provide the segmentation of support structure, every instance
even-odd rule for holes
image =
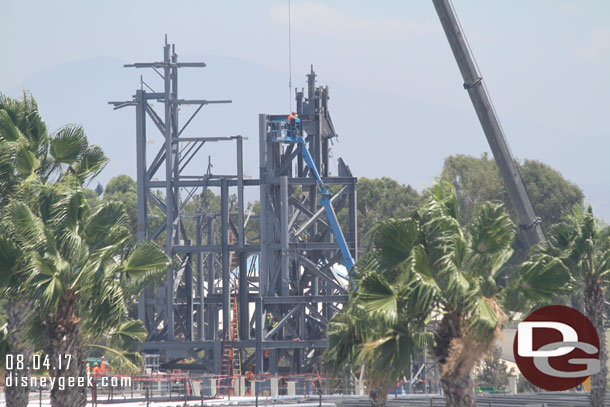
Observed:
[[[161,244],[173,261],[165,280],[156,287],[148,286],[139,299],[138,312],[149,333],[143,351],[160,354],[166,367],[187,356],[198,361],[190,367],[220,372],[222,342],[233,318],[239,316],[239,337],[231,342],[237,350],[252,349],[251,356],[242,363],[245,368],[255,366],[257,372],[277,372],[280,365],[293,372],[312,371],[317,358],[326,345],[327,323],[347,299],[348,282],[334,271],[344,260],[320,202],[315,178],[298,153],[300,147],[272,142],[270,123],[274,120],[286,120],[287,115],[259,115],[260,179],[243,179],[243,136],[206,137],[187,135],[188,126],[203,107],[214,104],[230,103],[230,100],[180,99],[178,93],[178,73],[181,68],[204,68],[205,62],[179,62],[174,46],[165,42],[162,62],[137,63],[124,66],[151,69],[162,78],[163,91],[156,92],[144,81],[131,100],[111,103],[116,109],[134,105],[136,112],[137,189],[138,197],[137,237],[139,241],[153,240]],[[340,158],[336,177],[329,172],[329,144],[336,136],[328,108],[328,88],[316,87],[313,67],[308,77],[307,93],[297,90],[296,98],[306,143],[324,183],[329,186],[332,209],[338,213],[345,207],[343,233],[352,258],[357,256],[356,180]],[[235,147],[235,172],[231,174],[212,174],[211,167],[192,173],[208,143],[233,143]],[[244,194],[245,188],[259,188],[260,214],[245,212]],[[165,141],[152,158],[147,157],[148,127],[151,123]],[[179,107],[193,106],[194,112],[179,126]],[[164,114],[158,114],[153,102],[160,103]],[[236,296],[238,309],[231,310]]]
[[[312,363],[327,344],[326,331],[328,322],[340,309],[340,305],[347,300],[348,282],[333,271],[343,260],[338,243],[334,239],[333,229],[320,202],[321,195],[313,171],[303,162],[300,143],[284,144],[275,142],[274,123],[286,121],[287,115],[259,115],[261,238],[260,271],[260,305],[257,309],[257,320],[267,319],[268,323],[262,334],[263,347],[269,349],[269,371],[274,374],[283,357],[291,362],[293,372],[312,371]],[[307,95],[301,90],[296,93],[298,115],[301,121],[304,140],[325,185],[332,185],[330,201],[335,213],[346,208],[347,220],[345,237],[352,257],[357,257],[356,210],[356,178],[352,177],[349,168],[339,159],[338,176],[329,176],[329,144],[336,135],[328,107],[329,93],[328,88],[315,86],[316,75],[312,69],[308,77]],[[262,362],[259,358],[256,371],[263,372]],[[291,343],[299,343],[300,350],[294,349]]]

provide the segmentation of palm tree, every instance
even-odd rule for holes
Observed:
[[[81,333],[87,341],[93,341],[103,333],[112,338],[112,345],[127,345],[146,334],[141,324],[125,318],[121,301],[139,291],[144,281],[160,273],[147,273],[146,265],[155,271],[163,268],[162,263],[167,260],[155,246],[143,246],[133,250],[129,258],[123,257],[130,252],[123,210],[118,204],[104,206],[93,214],[81,200],[82,191],[80,187],[98,174],[107,162],[107,158],[98,146],[89,144],[81,126],[65,126],[49,135],[32,96],[24,93],[23,101],[0,96],[0,232],[0,282],[3,294],[12,296],[9,309],[8,334],[12,353],[23,354],[27,361],[32,350],[31,342],[24,331],[24,320],[30,318],[29,327],[38,340],[38,345],[51,349],[63,346],[80,347],[83,342],[78,339]],[[96,309],[90,300],[83,308],[81,296],[90,292],[77,287],[84,281],[78,281],[68,284],[72,274],[65,272],[64,267],[75,267],[71,261],[82,261],[107,269],[108,274],[85,267],[80,274],[72,273],[97,284],[100,291],[94,295],[101,299]],[[7,390],[6,398],[9,405],[18,407],[27,406],[29,389],[25,387],[14,387]],[[25,287],[37,272],[42,281],[38,285],[58,290],[53,303],[41,302],[50,291],[33,295],[34,287]],[[138,354],[118,351],[117,358],[137,362]],[[28,311],[42,303],[47,315],[29,315]],[[80,360],[73,364],[83,374],[82,352],[73,354]],[[112,269],[114,264],[125,264],[130,259],[131,270]],[[72,344],[64,343],[66,331],[77,338]],[[43,341],[44,334],[56,339],[54,343]],[[35,233],[42,233],[45,239],[33,240]],[[110,257],[98,258],[90,256],[103,253]],[[73,192],[76,200],[64,201]],[[96,278],[86,274],[95,271]],[[116,241],[110,241],[110,236],[115,236]],[[59,401],[60,405],[69,405]]]
[[[386,273],[376,268],[374,253],[360,264],[360,274],[357,280],[358,289],[354,292],[344,310],[330,321],[329,330],[329,348],[324,356],[327,374],[338,375],[348,370],[365,369],[371,406],[376,407],[386,406],[388,392],[395,387],[400,379],[410,375],[411,361],[416,353],[431,343],[431,336],[423,331],[424,321],[427,311],[409,306],[408,302],[417,298],[422,304],[427,300],[413,288],[419,288],[409,277],[415,276],[396,272]]]
[[[24,92],[22,101],[0,95],[0,217],[10,197],[18,195],[24,182],[29,182],[36,178],[44,182],[61,179],[69,172],[73,178],[84,182],[98,174],[108,160],[98,146],[89,146],[81,126],[65,126],[50,136],[45,125],[39,114],[36,102],[30,94]],[[10,301],[7,311],[8,317],[8,337],[12,345],[12,353],[24,355],[25,360],[29,360],[32,350],[21,329],[23,321],[32,308],[31,302],[18,297]],[[26,407],[28,403],[29,386],[7,387],[6,398],[8,405],[18,407]]]
[[[46,157],[48,146],[48,139],[46,128],[39,115],[36,103],[30,95],[25,94],[22,100],[13,99],[0,96],[0,217],[10,197],[18,192],[20,184],[41,167],[40,158]],[[31,346],[21,328],[22,322],[32,308],[30,301],[14,298],[7,305],[7,326],[8,334],[6,340],[12,344],[12,353],[23,355],[26,360],[30,360],[32,352]],[[17,407],[26,407],[28,403],[29,385],[6,387],[5,396],[7,405]],[[12,376],[17,372],[9,371],[7,376]],[[29,371],[19,373],[29,376]]]
[[[602,235],[598,222],[593,215],[590,205],[586,212],[580,207],[575,208],[572,213],[565,217],[563,222],[554,226],[550,231],[548,244],[539,247],[540,252],[558,258],[569,269],[574,281],[574,285],[581,288],[584,299],[584,312],[596,328],[600,341],[600,353],[601,370],[598,374],[591,376],[591,405],[595,407],[604,406],[608,373],[607,362],[608,357],[606,347],[604,322],[605,292],[609,283],[610,261],[610,240]]]
[[[561,262],[547,255],[540,255],[536,262],[525,264],[518,276],[505,288],[498,281],[512,254],[511,246],[515,235],[514,226],[501,205],[490,203],[483,204],[468,226],[463,229],[458,222],[458,205],[454,189],[444,184],[433,187],[429,198],[406,219],[393,219],[380,223],[375,230],[375,250],[379,269],[393,270],[410,275],[406,279],[411,282],[410,292],[404,292],[403,302],[413,316],[423,312],[431,319],[430,330],[434,337],[433,353],[439,366],[442,386],[448,407],[471,407],[475,405],[473,383],[471,377],[473,366],[486,354],[501,331],[507,309],[524,309],[532,304],[547,301],[553,295],[565,289],[570,276]],[[378,289],[364,301],[366,311],[379,313],[393,294]]]
[[[342,311],[329,322],[329,348],[325,354],[325,366],[328,374],[335,375],[351,370],[364,371],[372,407],[386,406],[388,392],[396,386],[399,380],[411,374],[411,361],[416,354],[432,344],[432,336],[424,330],[427,317],[432,310],[433,302],[433,292],[417,274],[410,272],[408,262],[391,262],[392,250],[404,248],[403,244],[413,238],[414,229],[409,228],[393,229],[389,223],[381,223],[371,233],[372,248],[359,261],[354,269],[356,289],[350,295],[350,299]],[[402,238],[390,241],[391,245],[387,244],[388,228]]]
[[[54,377],[85,376],[85,339],[92,340],[112,331],[118,331],[118,335],[138,331],[128,319],[122,280],[139,280],[164,273],[169,259],[155,244],[149,243],[130,248],[129,220],[122,206],[116,203],[108,203],[91,212],[80,184],[68,175],[63,181],[47,185],[32,180],[24,189],[22,199],[9,201],[3,221],[10,231],[0,244],[5,254],[16,254],[8,263],[19,267],[0,267],[0,278],[7,290],[33,301],[36,311],[29,316],[27,324],[29,337],[45,350],[55,370],[49,372]],[[84,406],[86,402],[86,388],[67,387],[62,391],[55,387],[51,392],[52,406]],[[59,359],[70,354],[73,361],[68,367],[64,361]]]

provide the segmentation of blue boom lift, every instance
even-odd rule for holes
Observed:
[[[273,121],[272,126],[275,130],[272,132],[275,136],[273,141],[278,142],[292,144],[296,144],[300,147],[303,160],[312,172],[316,180],[317,185],[321,193],[320,203],[325,210],[326,214],[334,235],[339,246],[343,259],[343,264],[347,269],[351,284],[351,270],[355,262],[349,250],[348,246],[337,219],[337,217],[331,202],[331,195],[325,185],[316,167],[302,134],[301,121],[299,118],[294,118],[288,123],[285,121]]]

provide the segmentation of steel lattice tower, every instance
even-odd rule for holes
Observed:
[[[164,92],[147,91],[142,86],[129,101],[111,103],[116,109],[134,105],[136,112],[136,153],[138,205],[137,240],[159,240],[165,233],[164,248],[173,261],[164,282],[156,287],[147,287],[139,299],[138,312],[149,333],[143,352],[160,353],[168,368],[177,359],[192,357],[198,361],[192,367],[217,372],[220,368],[222,340],[232,318],[231,297],[237,296],[239,320],[239,339],[234,341],[235,349],[255,349],[243,366],[256,365],[256,371],[277,372],[279,360],[284,359],[292,372],[310,372],[318,356],[327,345],[327,324],[347,299],[347,285],[332,271],[335,264],[341,262],[341,255],[320,203],[315,180],[299,154],[299,146],[276,143],[273,139],[273,123],[287,120],[287,115],[259,115],[260,179],[243,179],[243,137],[186,137],[187,127],[204,106],[232,101],[185,100],[178,97],[178,73],[181,68],[204,68],[205,62],[179,63],[174,45],[165,43],[162,62],[137,63],[124,66],[153,69],[163,78]],[[307,79],[307,91],[296,91],[297,112],[302,121],[307,146],[324,181],[333,190],[332,203],[337,214],[345,207],[344,234],[353,258],[357,256],[356,179],[340,158],[336,177],[329,172],[329,144],[337,136],[328,110],[329,88],[316,86],[316,75],[312,69]],[[235,174],[214,175],[209,168],[205,174],[188,174],[187,165],[200,157],[206,143],[235,143]],[[260,189],[260,216],[250,216],[260,224],[260,239],[246,242],[244,188]],[[166,140],[151,161],[146,155],[147,123],[152,123]],[[205,210],[198,199],[207,188],[220,196],[220,210],[217,214]],[[198,109],[179,127],[179,106],[195,105]],[[164,217],[157,229],[151,230],[152,206],[158,207]],[[151,101],[160,102],[165,110],[162,116],[151,106]],[[230,209],[230,192],[237,196],[237,204]],[[192,218],[195,224],[193,234],[185,226]],[[189,201],[198,209],[190,213],[186,210]],[[165,180],[152,178],[161,174],[165,168]],[[234,257],[237,266],[231,271],[230,263]],[[204,349],[206,357],[197,356]]]

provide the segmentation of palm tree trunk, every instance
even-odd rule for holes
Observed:
[[[371,403],[371,407],[386,407],[387,398],[389,390],[387,379],[382,382],[376,383],[371,383],[371,389],[369,393],[369,398]]]
[[[598,334],[600,342],[600,361],[601,369],[598,374],[591,376],[591,387],[590,398],[592,407],[605,407],[605,400],[608,370],[607,363],[608,357],[606,347],[606,338],[604,326],[604,295],[599,281],[596,279],[591,281],[587,281],[585,292],[585,314],[592,322]]]
[[[438,328],[434,333],[435,339],[434,353],[435,357],[438,361],[440,369],[440,379],[444,394],[447,407],[475,407],[474,384],[470,375],[475,359],[472,354],[474,349],[465,349],[461,342],[463,338],[461,326],[461,315],[457,313],[448,313],[443,316]]]
[[[11,300],[8,305],[7,312],[7,326],[9,334],[8,338],[11,345],[11,352],[14,356],[21,355],[25,364],[23,370],[14,370],[6,372],[6,378],[10,377],[14,385],[5,387],[5,399],[8,407],[27,407],[29,400],[29,394],[30,388],[29,384],[30,372],[26,367],[30,365],[32,350],[31,344],[26,339],[22,329],[24,320],[28,315],[31,308],[31,301],[27,300]],[[23,377],[27,377],[27,381],[25,386],[21,386]]]
[[[441,382],[445,398],[446,406],[451,407],[475,407],[474,384],[470,376],[471,375],[464,375],[454,374],[458,372],[447,372],[441,376]]]
[[[70,296],[59,301],[57,314],[45,323],[45,328],[48,342],[47,350],[51,363],[51,376],[56,378],[56,384],[51,391],[51,403],[53,407],[85,407],[87,400],[87,388],[78,386],[68,386],[68,377],[86,377],[85,360],[80,341],[80,319],[76,316],[74,299]],[[65,386],[62,390],[58,385],[63,379]],[[68,359],[67,355],[71,355],[71,364],[67,364]]]

